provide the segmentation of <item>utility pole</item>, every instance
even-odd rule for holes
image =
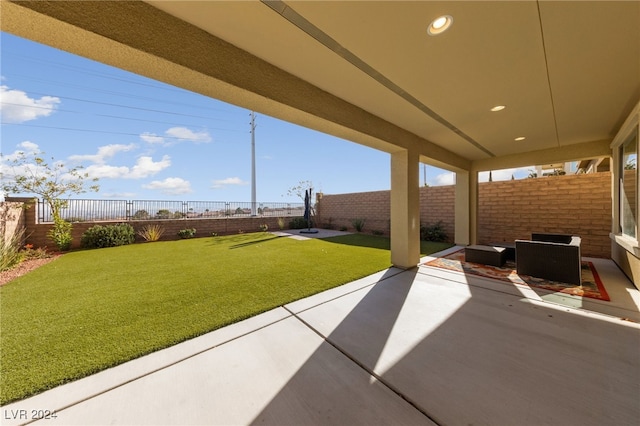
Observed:
[[[255,130],[256,126],[255,121],[255,112],[251,110],[251,154],[252,158],[251,167],[252,167],[251,174],[251,216],[257,216],[256,203],[256,175],[255,152]]]
[[[426,164],[423,164],[423,185],[426,186],[427,186],[426,168]]]

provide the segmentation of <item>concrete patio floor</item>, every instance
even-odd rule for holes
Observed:
[[[640,300],[638,293],[610,260],[595,259],[597,268],[612,299],[608,303],[550,293],[424,266],[406,271],[394,268],[273,310],[200,337],[1,408],[3,425],[28,424],[39,410],[56,411],[56,418],[41,420],[34,423],[77,425],[104,424],[275,424],[279,425],[326,424],[557,425],[636,425],[640,416]]]

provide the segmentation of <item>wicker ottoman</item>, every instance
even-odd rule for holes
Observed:
[[[465,247],[465,261],[470,262],[500,267],[506,262],[507,248],[481,245],[472,245]]]

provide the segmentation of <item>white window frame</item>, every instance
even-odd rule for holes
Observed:
[[[610,236],[617,244],[637,257],[640,257],[640,197],[638,196],[640,191],[640,169],[637,164],[636,173],[636,234],[635,238],[622,233],[621,225],[620,174],[623,168],[621,150],[622,152],[622,145],[629,140],[636,131],[638,136],[636,140],[636,149],[640,155],[640,101],[625,122],[610,145],[613,156],[612,192],[613,208],[613,215],[612,228]]]

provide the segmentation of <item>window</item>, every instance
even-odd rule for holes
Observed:
[[[633,133],[620,147],[621,168],[620,173],[620,225],[622,234],[637,240],[638,216],[637,206],[638,184],[638,133],[637,129]]]

